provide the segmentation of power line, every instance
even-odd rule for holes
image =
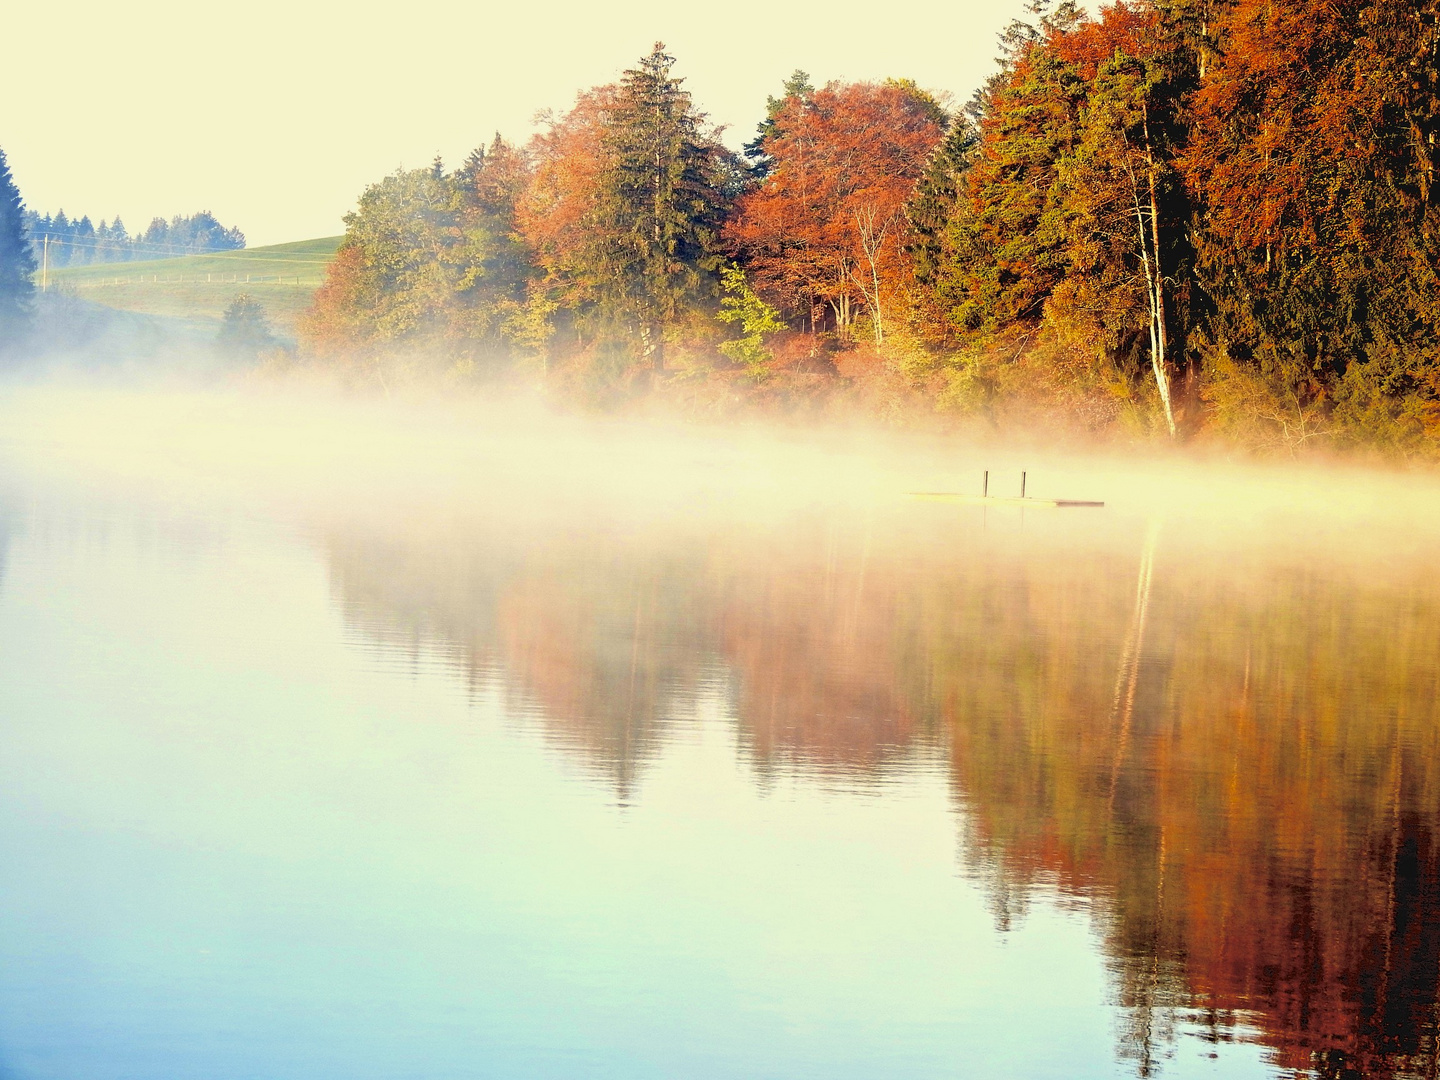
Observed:
[[[260,249],[223,249],[216,251],[193,251],[179,252],[168,248],[163,258],[200,258],[242,260],[272,263],[287,263],[299,265],[326,266],[331,260],[327,258],[309,259],[259,253]],[[94,244],[64,239],[45,233],[43,239],[51,246],[62,246],[99,252],[103,250],[98,241]],[[133,260],[116,259],[87,265],[105,265]],[[163,261],[158,258],[152,261]],[[113,250],[126,250],[121,248]]]
[[[193,253],[171,243],[143,240],[140,235],[118,239],[110,237],[101,237],[97,232],[90,235],[96,245],[103,243],[116,243],[132,249],[147,249],[164,252],[170,255],[179,256]],[[90,241],[81,242],[75,239],[72,233],[70,240],[63,240],[55,233],[53,224],[47,225],[43,219],[37,219],[34,228],[26,224],[27,231],[37,235],[49,235],[52,243],[72,243],[81,246]],[[245,250],[241,249],[219,249],[222,250]]]

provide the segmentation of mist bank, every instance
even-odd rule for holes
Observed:
[[[979,492],[988,470],[991,495],[1019,495],[1023,470],[1029,497],[1103,500],[1097,518],[1133,522],[1162,517],[1194,535],[1237,548],[1284,545],[1302,559],[1315,552],[1334,560],[1350,550],[1426,556],[1440,540],[1440,479],[1427,470],[1374,469],[1356,464],[1277,463],[1067,447],[857,424],[700,423],[671,415],[616,415],[560,410],[542,396],[513,394],[497,401],[467,395],[357,396],[318,384],[278,384],[268,379],[157,382],[139,390],[119,379],[107,385],[83,375],[0,387],[0,425],[7,468],[44,470],[58,485],[73,480],[122,491],[156,491],[349,513],[403,511],[526,514],[551,522],[574,516],[625,523],[626,529],[722,520],[767,527],[807,508],[836,506],[872,515],[877,536],[899,526],[911,492]],[[928,515],[958,513],[956,508],[930,507]]]

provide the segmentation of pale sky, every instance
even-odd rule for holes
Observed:
[[[125,220],[132,233],[154,216],[210,210],[227,226],[240,226],[252,246],[338,234],[362,187],[399,167],[419,167],[440,153],[451,166],[497,130],[518,141],[529,136],[538,110],[566,108],[580,89],[613,80],[658,40],[664,40],[697,103],[730,129],[727,141],[737,146],[751,136],[767,98],[797,66],[816,81],[904,76],[964,101],[992,69],[998,30],[1021,9],[1021,0],[921,0],[824,6],[756,0],[706,5],[640,0],[603,4],[582,2],[322,4],[298,0],[254,0],[238,5],[146,0],[123,4],[85,0],[64,5],[16,4],[7,11],[7,36],[13,43],[0,70],[0,138],[28,207]]]

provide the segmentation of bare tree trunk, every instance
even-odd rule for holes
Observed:
[[[860,291],[871,314],[876,346],[884,345],[884,326],[879,265],[879,259],[889,229],[895,218],[894,213],[877,225],[877,212],[872,204],[856,211],[855,217],[858,237],[868,268],[868,274],[857,274],[852,271],[851,276]]]
[[[1148,170],[1148,187],[1150,202],[1151,239],[1155,265],[1155,299],[1154,308],[1159,348],[1159,374],[1164,376],[1161,391],[1171,436],[1176,436],[1176,427],[1171,400],[1171,390],[1167,367],[1168,355],[1168,322],[1160,231],[1155,158],[1148,125],[1148,104],[1142,103],[1142,129],[1145,141],[1145,153]]]
[[[664,374],[664,351],[663,328],[647,320],[642,323],[640,329],[642,361],[648,360],[655,374]]]
[[[1171,400],[1170,385],[1166,365],[1166,333],[1164,323],[1163,277],[1160,269],[1159,232],[1155,220],[1158,216],[1158,202],[1155,196],[1153,158],[1150,153],[1147,123],[1145,155],[1151,166],[1149,210],[1152,228],[1146,229],[1146,209],[1142,206],[1140,188],[1128,152],[1125,157],[1125,166],[1130,179],[1138,239],[1146,285],[1152,369],[1161,399],[1168,428],[1172,438],[1177,434]],[[1152,253],[1152,238],[1155,246]]]

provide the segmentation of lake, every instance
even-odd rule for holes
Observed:
[[[776,1077],[1435,1077],[1440,1066],[1440,487],[1422,476],[1081,457],[842,433],[700,431],[361,406],[72,390],[6,391],[0,410],[0,1077],[13,1078]],[[990,467],[992,492],[1029,467],[1029,494],[1106,500],[1101,510],[921,503],[906,490],[976,490]]]

